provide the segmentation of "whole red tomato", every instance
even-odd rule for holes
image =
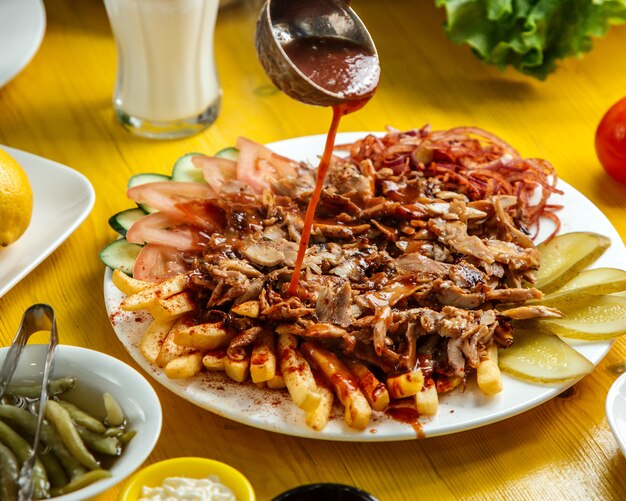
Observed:
[[[595,139],[595,148],[600,162],[608,174],[618,181],[626,184],[626,98],[623,98],[612,106],[606,113],[602,119],[597,129]]]

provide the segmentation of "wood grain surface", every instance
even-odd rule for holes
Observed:
[[[326,132],[331,110],[297,104],[274,89],[257,61],[253,41],[259,2],[247,0],[220,11],[216,36],[217,63],[224,94],[222,111],[216,123],[203,133],[181,141],[152,141],[133,137],[114,122],[111,101],[116,69],[116,48],[101,0],[46,0],[48,24],[41,48],[27,68],[0,91],[0,142],[66,164],[87,176],[96,190],[97,200],[92,214],[62,246],[0,300],[0,343],[8,345],[26,306],[44,300],[56,308],[62,342],[103,351],[137,367],[115,337],[103,306],[102,283],[104,269],[97,256],[101,247],[115,236],[106,223],[108,216],[129,206],[124,192],[128,176],[141,172],[169,172],[175,159],[188,151],[214,152],[233,143],[239,134],[264,142]],[[431,499],[626,499],[626,463],[609,429],[604,412],[605,395],[616,376],[606,369],[626,358],[626,342],[620,338],[596,370],[560,397],[511,419],[479,429],[433,439],[371,444],[325,442],[284,436],[237,424],[197,408],[154,383],[164,410],[164,432],[147,463],[178,456],[204,456],[223,461],[242,471],[252,481],[259,500],[267,500],[292,486],[319,481],[346,483],[368,490],[384,501]],[[567,60],[545,83],[508,71],[503,73],[478,61],[467,47],[454,45],[442,33],[443,13],[434,8],[432,0],[356,0],[352,3],[376,40],[382,66],[382,79],[376,96],[362,112],[347,116],[340,131],[380,130],[389,125],[402,129],[431,123],[434,129],[473,124],[488,129],[515,145],[523,155],[545,157],[555,164],[560,176],[592,200],[612,222],[623,237],[626,233],[626,188],[604,175],[592,147],[595,128],[606,109],[626,93],[626,28],[615,28],[583,58]],[[115,500],[117,487],[96,499]]]

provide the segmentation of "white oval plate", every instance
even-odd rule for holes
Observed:
[[[75,501],[88,499],[103,492],[122,481],[139,468],[153,449],[159,437],[162,424],[162,412],[160,403],[155,391],[147,380],[135,369],[115,358],[97,351],[69,345],[59,345],[55,354],[52,378],[61,377],[76,377],[77,385],[67,394],[67,398],[78,404],[85,410],[98,416],[105,416],[104,405],[101,398],[102,393],[109,391],[120,405],[129,423],[129,429],[137,432],[122,454],[114,463],[110,470],[111,477],[96,482],[75,492],[51,498],[55,501]],[[27,345],[22,355],[12,381],[37,383],[41,381],[47,345]],[[8,348],[1,348],[0,353],[0,364],[4,361]]]
[[[607,395],[605,409],[608,423],[614,435],[623,454],[626,455],[626,373],[620,376],[612,385]]]
[[[22,151],[4,146],[0,146],[12,156],[23,168],[28,176],[33,192],[33,211],[30,224],[25,233],[13,244],[5,248],[0,248],[0,298],[48,256],[71,235],[92,210],[95,200],[95,192],[87,178],[77,171],[56,162]]]
[[[530,409],[552,398],[576,382],[554,385],[534,384],[503,375],[503,391],[495,397],[486,397],[471,382],[464,392],[456,391],[441,398],[437,417],[422,420],[422,430],[417,432],[412,426],[394,420],[381,413],[375,413],[366,431],[356,431],[344,425],[341,410],[336,407],[331,419],[323,431],[317,432],[306,426],[303,412],[294,405],[285,391],[262,390],[251,384],[239,384],[218,373],[204,373],[190,380],[171,380],[166,377],[163,370],[146,362],[138,348],[138,343],[150,320],[149,314],[121,312],[118,307],[123,296],[111,282],[111,271],[106,270],[104,282],[105,303],[113,327],[118,337],[134,359],[154,378],[164,386],[188,401],[230,419],[256,427],[285,434],[318,439],[345,441],[385,441],[413,439],[419,436],[433,437],[471,429],[505,419]],[[574,231],[594,231],[610,238],[613,244],[594,266],[621,267],[626,260],[626,250],[617,231],[595,205],[576,190],[563,182],[558,185],[566,194],[554,201],[566,207],[560,212],[563,233]],[[278,153],[293,158],[315,162],[323,149],[325,136],[319,135],[282,141],[268,145]],[[612,342],[577,343],[574,347],[597,366],[613,344]],[[362,137],[365,133],[338,134],[337,144],[348,143]],[[546,222],[537,241],[543,240],[551,231],[550,223]]]
[[[1,0],[0,5],[0,61],[0,88],[8,82],[27,66],[38,50],[44,35],[46,26],[46,14],[42,0]]]

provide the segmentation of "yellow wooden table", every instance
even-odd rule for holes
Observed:
[[[0,343],[7,345],[27,305],[45,300],[56,308],[63,342],[98,349],[136,366],[114,335],[104,308],[102,288],[103,268],[97,257],[99,249],[113,237],[106,218],[128,206],[124,188],[129,175],[146,171],[168,172],[175,159],[189,151],[213,152],[233,143],[239,134],[264,142],[326,132],[331,111],[298,104],[274,90],[257,61],[252,39],[259,2],[248,0],[220,12],[216,37],[217,62],[224,92],[223,109],[217,123],[200,135],[184,140],[160,142],[134,138],[114,122],[111,102],[116,66],[116,49],[101,0],[46,0],[48,23],[43,45],[29,66],[0,92],[0,142],[66,164],[88,176],[98,195],[94,210],[80,228],[43,263],[0,300]],[[295,438],[258,430],[216,416],[187,402],[154,383],[164,409],[164,431],[148,462],[185,455],[211,457],[235,466],[251,480],[261,501],[294,486],[319,480],[357,485],[386,500],[498,498],[503,499],[626,499],[626,464],[605,420],[604,403],[607,390],[615,378],[606,368],[626,358],[626,341],[619,339],[602,363],[568,393],[520,416],[475,430],[438,438],[394,443],[337,443]],[[428,123],[439,129],[463,124],[480,126],[501,135],[527,156],[541,156],[553,161],[561,177],[597,204],[622,234],[626,236],[626,188],[606,177],[596,159],[593,147],[594,129],[606,109],[626,92],[626,28],[614,28],[583,60],[568,60],[547,82],[538,82],[512,72],[501,73],[474,58],[467,47],[454,46],[442,32],[443,13],[434,9],[432,0],[362,0],[353,3],[377,42],[383,70],[379,92],[363,111],[345,118],[340,130],[379,130],[387,125],[408,129]],[[113,489],[97,499],[115,500],[118,489]]]

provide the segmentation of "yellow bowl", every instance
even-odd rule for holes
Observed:
[[[160,486],[167,477],[178,476],[192,478],[205,478],[210,475],[217,475],[222,483],[231,489],[235,494],[238,501],[255,501],[256,498],[252,486],[246,477],[236,469],[224,463],[211,459],[195,457],[181,457],[157,462],[141,470],[132,476],[123,488],[118,501],[136,501],[140,499],[143,486],[155,487]]]

